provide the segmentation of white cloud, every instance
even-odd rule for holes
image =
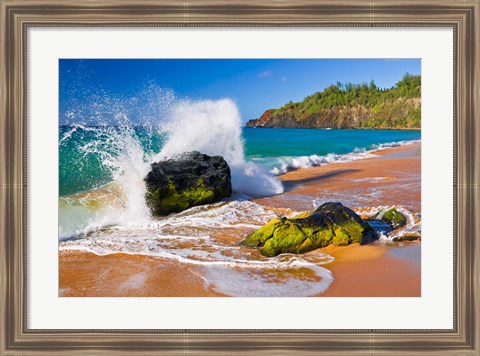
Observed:
[[[267,70],[260,72],[258,75],[259,78],[263,78],[270,77],[272,75],[272,71],[270,70]]]
[[[282,83],[287,83],[288,82],[288,78],[284,76],[283,75],[280,79]]]

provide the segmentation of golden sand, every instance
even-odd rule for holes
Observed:
[[[354,244],[343,247],[329,246],[322,250],[335,257],[335,261],[325,267],[331,270],[335,279],[328,289],[320,296],[339,297],[337,296],[348,297],[417,297],[421,296],[421,282],[419,266],[413,265],[409,262],[388,255],[385,245],[363,245]]]
[[[196,273],[194,266],[188,265],[154,257],[119,253],[100,256],[90,252],[68,251],[60,251],[59,276],[60,291],[58,296],[92,297],[156,297],[160,296],[167,297],[192,297],[225,296],[209,288],[205,288],[204,282],[200,274]]]

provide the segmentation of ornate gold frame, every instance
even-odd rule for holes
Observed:
[[[180,354],[184,355],[239,354],[272,355],[287,354],[392,355],[403,354],[442,355],[478,355],[480,351],[479,247],[480,175],[480,0],[297,0],[267,1],[243,0],[221,1],[195,0],[178,1],[170,0],[70,0],[0,0],[1,51],[0,62],[0,299],[0,355],[107,354]],[[26,231],[26,191],[28,187],[26,176],[27,129],[26,124],[26,56],[27,44],[26,31],[29,26],[172,26],[193,27],[216,26],[279,26],[406,27],[445,26],[453,28],[455,36],[454,51],[455,73],[454,84],[454,159],[455,225],[454,306],[455,326],[450,330],[227,330],[33,330],[27,328],[26,279],[27,260]]]

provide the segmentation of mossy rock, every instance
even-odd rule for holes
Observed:
[[[322,205],[313,212],[301,214],[289,219],[285,218],[272,220],[246,238],[241,244],[247,246],[260,248],[262,254],[269,257],[284,253],[303,253],[332,244],[340,246],[356,243],[366,244],[379,238],[370,225],[362,220],[355,212],[339,203],[328,202]]]
[[[412,232],[414,233],[407,233],[403,235],[395,237],[391,240],[396,241],[414,241],[421,240],[421,235],[418,233]]]
[[[405,226],[406,222],[406,220],[405,216],[394,208],[392,208],[384,212],[384,213],[381,220],[391,225],[393,229],[397,229],[397,228]]]
[[[151,210],[153,215],[167,215],[171,213],[180,212],[194,206],[209,204],[223,199],[230,196],[232,192],[230,169],[225,160],[219,156],[212,157],[193,151],[167,160],[151,164],[152,169],[145,178],[147,191],[145,196],[147,205]]]

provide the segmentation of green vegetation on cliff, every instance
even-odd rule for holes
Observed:
[[[390,89],[381,89],[372,81],[368,84],[337,83],[326,88],[322,92],[318,92],[306,97],[302,102],[289,102],[280,108],[267,110],[260,118],[247,122],[247,127],[276,127],[299,128],[421,128],[421,76],[407,74]]]

